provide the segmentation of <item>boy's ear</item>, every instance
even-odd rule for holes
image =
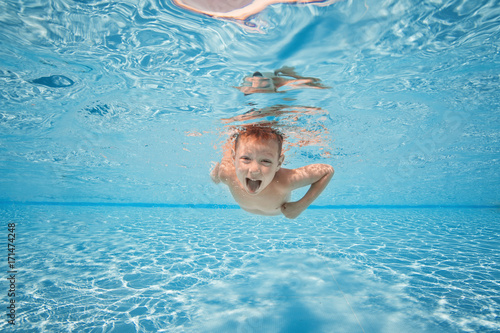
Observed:
[[[285,155],[283,154],[282,154],[279,159],[278,162],[278,167],[281,167],[285,159]]]

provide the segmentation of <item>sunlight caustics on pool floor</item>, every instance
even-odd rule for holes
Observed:
[[[499,244],[498,211],[490,209],[385,209],[313,210],[307,212],[307,219],[289,220],[282,218],[264,219],[235,210],[218,209],[216,213],[204,218],[211,209],[114,207],[14,206],[2,209],[2,219],[16,222],[20,237],[17,242],[19,278],[19,326],[28,331],[122,332],[135,331],[154,332],[392,332],[493,332],[499,329],[497,318],[498,304]]]

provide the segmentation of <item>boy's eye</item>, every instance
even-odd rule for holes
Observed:
[[[269,160],[263,160],[262,163],[266,164],[270,164],[273,163]]]

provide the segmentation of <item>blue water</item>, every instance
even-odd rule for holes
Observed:
[[[499,244],[498,211],[481,209],[404,209],[396,212],[390,209],[311,210],[306,219],[288,220],[246,215],[237,210],[217,209],[105,207],[11,206],[3,210],[3,217],[17,222],[19,265],[19,326],[21,331],[128,332],[477,332],[493,332],[499,329],[498,308]]]
[[[3,227],[1,243],[7,252],[8,223],[16,223],[16,327],[9,326],[5,314],[0,321],[0,329],[24,332],[495,332],[500,330],[499,243],[499,159],[500,7],[496,1],[343,1],[323,7],[308,5],[273,5],[244,23],[211,18],[182,10],[168,1],[22,1],[0,3],[0,218]],[[292,144],[298,134],[316,131],[322,123],[322,146],[292,147],[286,153],[286,167],[292,168],[311,163],[333,164],[337,174],[323,194],[297,220],[252,216],[237,208],[226,188],[212,184],[208,175],[212,161],[220,159],[220,145],[229,130],[220,120],[276,105],[322,112],[292,120],[283,117]],[[255,71],[272,71],[284,65],[294,66],[299,74],[320,78],[331,90],[295,90],[277,94],[257,94],[246,96],[234,88]],[[8,305],[8,282],[1,278],[2,308]],[[6,256],[1,265],[2,277],[8,272]]]

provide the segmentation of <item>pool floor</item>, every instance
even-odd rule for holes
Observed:
[[[3,223],[16,223],[17,312],[16,329],[25,332],[495,332],[500,329],[499,244],[500,222],[498,209],[349,209],[309,210],[297,220],[251,216],[238,209],[139,208],[135,207],[80,207],[4,205],[0,210]],[[2,320],[0,330],[8,329],[7,320]],[[7,282],[2,280],[2,290],[8,290]]]

